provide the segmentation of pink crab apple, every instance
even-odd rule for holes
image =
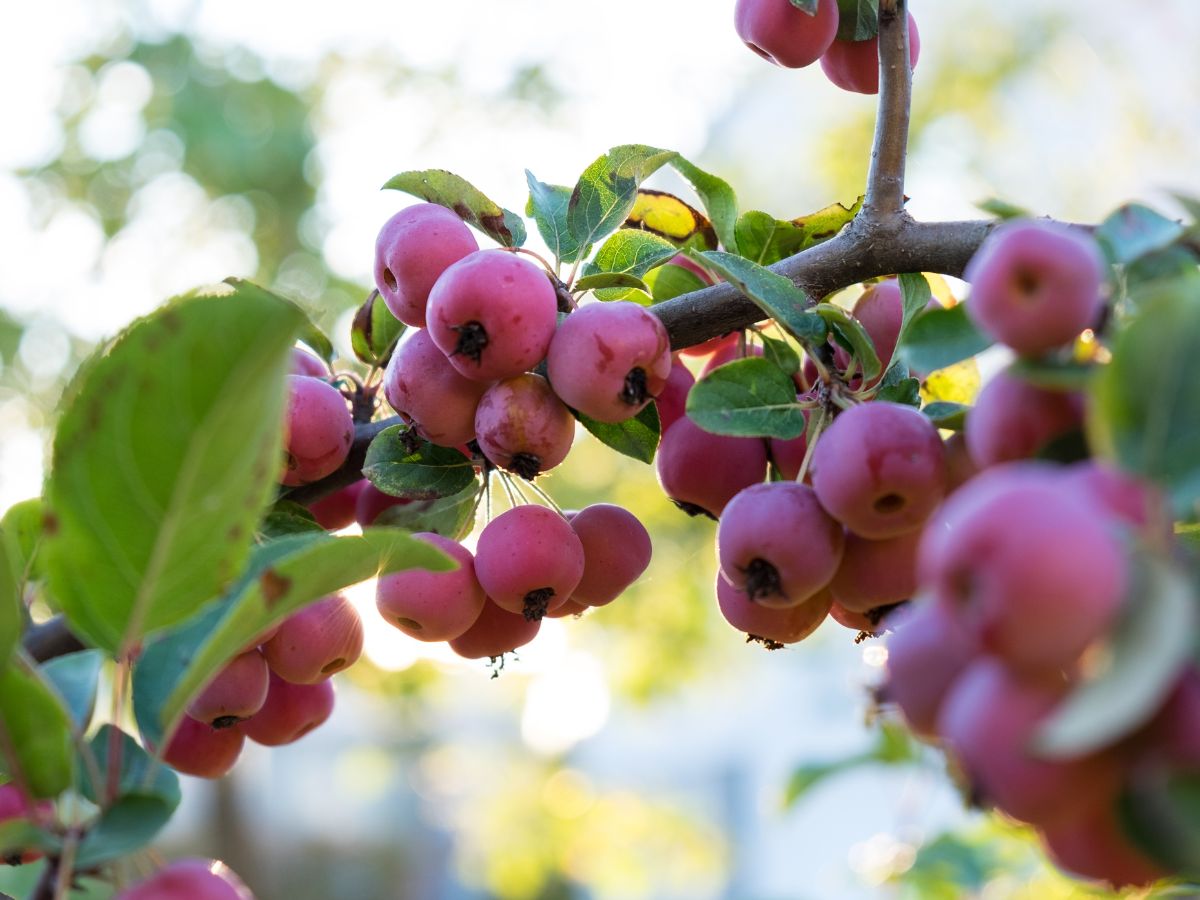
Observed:
[[[468,549],[458,542],[433,533],[416,533],[414,537],[442,550],[459,565],[454,571],[434,572],[422,569],[408,569],[380,577],[377,582],[376,599],[377,608],[384,620],[416,639],[428,642],[453,640],[465,632],[480,615],[486,598],[474,570],[474,557]]]
[[[835,601],[848,610],[863,613],[910,599],[917,590],[916,563],[921,530],[915,529],[892,538],[880,540],[869,540],[847,531],[841,561],[829,585]]]
[[[335,691],[331,678],[312,684],[296,684],[289,682],[272,672],[266,701],[258,713],[238,725],[238,730],[257,744],[268,746],[279,746],[295,742],[325,722],[332,713],[335,701]]]
[[[943,499],[946,487],[945,452],[937,430],[927,417],[913,407],[888,402],[868,402],[842,412],[821,436],[814,449],[811,463],[813,489],[824,508],[854,533],[865,538],[878,540],[897,536],[920,526]]]
[[[925,599],[913,602],[912,607],[900,610],[888,624],[895,627],[887,642],[887,679],[882,690],[883,699],[898,706],[911,730],[917,735],[930,739],[936,738],[938,716],[944,699],[959,675],[977,655],[978,649],[967,634],[941,605]]]
[[[836,86],[846,91],[871,95],[879,93],[879,57],[878,36],[861,41],[835,40],[821,57],[821,67],[827,78]],[[909,13],[908,20],[910,69],[916,68],[920,53],[920,38],[915,19]]]
[[[743,348],[739,337],[735,335],[735,340],[717,348],[705,362],[699,374],[701,380],[715,370],[729,363],[745,358],[764,356],[763,347],[757,344],[748,344]]]
[[[517,375],[532,368],[545,357],[557,324],[557,297],[547,272],[513,253],[501,250],[481,250],[467,256],[447,268],[430,292],[427,314],[429,336],[461,374],[469,378],[488,382]]]
[[[286,416],[285,462],[282,478],[283,485],[296,486],[318,480],[338,469],[348,456],[354,435],[354,424],[348,405],[338,390],[323,381],[305,376],[288,375],[289,396]]]
[[[285,619],[274,636],[262,645],[262,651],[272,672],[291,683],[310,684],[322,681],[353,664],[361,654],[363,643],[363,626],[357,611],[344,595],[335,593],[312,603]]]
[[[465,377],[435,344],[426,330],[413,330],[401,340],[386,368],[383,385],[384,396],[403,421],[411,425],[419,436],[439,446],[453,447],[473,440],[475,436],[475,416],[480,399],[492,382]]]
[[[567,405],[600,422],[617,423],[632,417],[663,391],[672,368],[670,345],[665,327],[658,318],[640,305],[627,301],[587,304],[564,319],[554,334],[547,356],[547,373],[554,390]]]
[[[412,326],[422,327],[426,326],[426,308],[432,287],[445,270],[455,262],[478,250],[478,244],[467,225],[451,210],[433,203],[422,203],[405,208],[391,217],[380,231],[376,241],[374,271],[376,286],[387,307],[400,321]]]
[[[784,608],[802,604],[827,585],[836,572],[842,556],[844,540],[841,526],[825,512],[810,487],[789,480],[752,485],[738,493],[720,515],[717,534],[717,549],[721,572],[725,579],[755,602],[765,606]]]
[[[314,377],[319,379],[328,378],[330,374],[328,366],[320,358],[306,350],[297,347],[292,349],[292,357],[291,374],[301,376]]]
[[[480,450],[490,462],[529,480],[565,461],[574,439],[575,419],[544,377],[532,373],[526,373],[498,381],[482,394],[475,416],[474,429]]]
[[[367,483],[365,479],[361,479],[309,505],[309,510],[320,526],[329,531],[336,531],[346,527],[355,522],[355,508],[359,494]]]
[[[408,498],[398,497],[385,493],[364,479],[363,485],[359,490],[355,503],[355,521],[364,528],[377,523],[387,525],[387,511],[398,506],[405,506],[413,502]]]
[[[113,900],[254,900],[253,895],[239,877],[220,861],[205,859],[184,859],[170,863],[154,875],[118,893]]]
[[[802,434],[795,438],[789,439],[782,439],[772,438],[768,439],[768,452],[770,460],[774,465],[782,479],[789,481],[793,481],[797,479],[800,469],[807,454],[807,439],[806,434]],[[808,422],[809,414],[805,409],[803,416],[806,423]],[[812,479],[807,472],[804,481],[808,484]]]
[[[505,610],[489,600],[486,601],[479,617],[465,633],[449,642],[450,649],[458,655],[468,659],[500,658],[533,640],[540,630],[541,619],[530,619],[521,614],[515,614]]]
[[[901,288],[895,278],[869,285],[864,292],[856,301],[852,309],[852,314],[861,324],[871,340],[881,364],[881,373],[865,385],[869,387],[881,380],[892,360],[903,320],[903,302]],[[835,345],[834,358],[837,367],[844,372],[850,361],[850,354],[839,345]]]
[[[762,439],[714,435],[702,429],[685,415],[664,431],[655,461],[656,473],[661,488],[670,500],[690,515],[705,515],[716,520],[728,502],[741,490],[765,479],[767,467],[766,445]]]
[[[771,608],[751,600],[748,595],[730,584],[718,572],[715,591],[721,613],[733,628],[770,645],[796,643],[811,635],[827,617],[832,605],[832,599],[828,591],[821,591],[797,605],[785,608]]]
[[[163,749],[162,760],[181,773],[209,779],[220,778],[229,772],[238,760],[244,744],[245,736],[239,727],[216,729],[185,715]]]
[[[1108,797],[1106,802],[1092,802],[1077,808],[1077,814],[1040,830],[1040,835],[1048,855],[1057,866],[1081,878],[1102,883],[1115,890],[1131,887],[1146,887],[1169,874],[1137,848],[1124,833],[1117,814],[1115,797]]]
[[[488,523],[479,535],[475,558],[475,573],[488,598],[502,610],[537,621],[548,611],[565,603],[580,582],[584,568],[584,552],[582,543],[565,518],[555,510],[535,505],[522,505],[507,510]]]
[[[580,539],[584,554],[583,574],[570,599],[591,606],[601,606],[611,602],[638,579],[648,566],[652,555],[651,539],[645,527],[633,513],[618,505],[602,503],[588,506],[569,518],[570,527]]]
[[[987,651],[1004,659],[1008,665],[1027,672],[1057,671],[1071,667],[1087,647],[1107,633],[1119,610],[1130,574],[1126,554],[1111,523],[1048,467],[1014,464],[979,475],[949,498],[925,528],[918,554],[919,580]]]
[[[1104,277],[1104,262],[1096,242],[1089,235],[1054,222],[1014,221],[1003,224],[988,236],[968,265],[964,278],[973,285],[966,310],[982,331],[1024,356],[1037,356],[1068,343],[1097,321],[1104,303],[1101,290]]]
[[[963,768],[976,794],[1013,818],[1043,827],[1069,817],[1081,798],[1108,793],[1115,795],[1123,769],[1118,754],[1103,751],[1070,759],[1052,760],[1036,757],[1030,748],[1039,726],[1047,720],[1069,692],[1069,684],[1059,675],[1034,678],[1017,677],[1000,659],[980,656],[959,674],[944,700],[938,716],[937,730]]]
[[[735,32],[751,50],[771,63],[788,68],[801,68],[816,62],[835,40],[839,22],[838,0],[819,0],[815,16],[803,12],[787,0],[737,0],[734,13]]]
[[[1002,370],[994,375],[984,386],[967,416],[964,434],[967,449],[976,466],[984,468],[1004,462],[1029,458],[1056,439],[1064,437],[1082,426],[1084,410],[1082,396],[1072,392],[1047,390],[1034,385],[1007,370]]]
[[[663,389],[655,399],[660,422],[660,433],[665,431],[676,421],[685,415],[687,397],[695,380],[690,370],[680,359],[675,358]]]
[[[256,713],[262,707],[267,695],[269,670],[266,661],[257,648],[239,654],[227,663],[187,707],[187,714],[192,718],[218,729],[228,728]]]

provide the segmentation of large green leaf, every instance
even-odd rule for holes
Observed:
[[[737,201],[735,193],[732,188],[726,181],[699,168],[682,156],[674,155],[668,163],[686,180],[690,183],[702,202],[718,238],[725,250],[734,253],[740,252],[735,231],[735,224],[737,220]]]
[[[928,309],[913,318],[897,347],[897,357],[916,373],[931,373],[971,357],[989,347],[993,341],[982,334],[967,315],[963,304],[954,307]]]
[[[386,366],[396,344],[406,327],[390,310],[378,291],[373,291],[355,314],[352,324],[350,337],[352,349],[359,360],[368,366],[381,367]]]
[[[1102,665],[1088,674],[1037,733],[1033,750],[1046,757],[1075,758],[1109,745],[1149,720],[1161,705],[1195,648],[1195,634],[1200,626],[1197,599],[1187,576],[1157,559],[1144,558],[1135,568],[1133,582],[1127,591],[1121,618],[1111,633]]]
[[[1151,253],[1167,247],[1181,236],[1185,229],[1181,223],[1168,219],[1145,206],[1131,203],[1121,207],[1108,216],[1096,230],[1095,236],[1111,263],[1129,264]]]
[[[837,0],[839,9],[839,26],[837,36],[839,40],[860,41],[875,37],[878,33],[878,0]]]
[[[652,463],[658,446],[661,430],[661,425],[656,404],[651,401],[636,416],[619,423],[602,423],[574,410],[574,414],[587,431],[613,450],[644,463]]]
[[[370,444],[363,467],[363,474],[380,490],[393,496],[411,499],[431,499],[450,496],[467,488],[475,478],[475,470],[471,461],[457,449],[441,447],[421,440],[414,450],[410,432],[405,426],[397,425],[383,430]]]
[[[1117,335],[1112,351],[1112,361],[1096,375],[1092,385],[1090,414],[1087,421],[1089,441],[1096,451],[1130,472],[1151,479],[1168,491],[1179,517],[1196,518],[1200,513],[1200,364],[1200,298],[1188,289],[1192,282],[1180,280],[1176,290],[1166,290],[1142,305],[1135,319]]]
[[[932,292],[928,281],[923,273],[903,273],[899,277],[902,299],[902,322],[899,334],[898,341],[902,339],[913,319],[930,306],[932,298]]]
[[[497,204],[464,179],[446,170],[432,169],[428,170],[401,172],[385,182],[384,189],[393,189],[408,193],[452,210],[466,222],[506,247],[519,247],[524,243],[526,236],[525,224],[519,216]]]
[[[450,496],[412,501],[391,506],[383,510],[374,521],[375,526],[399,527],[414,533],[431,532],[456,540],[462,540],[473,530],[476,512],[482,493],[482,481],[477,475],[464,490]]]
[[[45,505],[40,497],[19,502],[11,506],[0,520],[0,531],[8,547],[8,558],[17,584],[40,576],[39,550],[44,537]]]
[[[76,736],[81,736],[87,729],[94,712],[99,679],[105,658],[101,650],[83,650],[49,660],[40,666],[42,673],[59,695],[74,724]]]
[[[187,294],[131,326],[103,356],[91,364],[59,421],[46,497],[49,513],[44,561],[51,587],[75,632],[112,653],[129,648],[146,633],[182,620],[226,588],[243,566],[255,527],[274,490],[282,455],[282,430],[290,350],[303,317],[294,305],[245,281]]]
[[[695,384],[689,392],[686,405],[687,415],[701,428],[715,434],[745,437],[773,437],[786,440],[798,437],[806,432],[807,423],[803,410],[797,403],[796,385],[787,374],[772,362],[762,357],[749,357],[720,366]]]
[[[642,145],[622,145],[612,149],[592,163],[583,173],[571,193],[567,215],[568,228],[579,246],[586,246],[604,237],[619,227],[633,208],[640,183],[676,156],[674,152]]]
[[[15,658],[0,675],[0,768],[11,778],[23,784],[34,798],[52,798],[67,788],[72,780],[74,763],[71,722],[55,692],[36,674],[27,670],[19,659]]]
[[[530,192],[525,214],[533,217],[544,242],[557,261],[568,263],[573,263],[590,252],[591,244],[581,246],[568,227],[567,216],[572,191],[570,187],[541,183],[530,171],[525,170],[526,177]]]
[[[259,547],[247,573],[226,600],[148,646],[134,669],[134,708],[143,737],[157,746],[179,721],[189,701],[235,656],[259,636],[297,610],[325,596],[378,575],[416,567],[442,571],[454,568],[453,562],[435,548],[396,528],[367,528],[361,536],[293,535]]]
[[[808,308],[808,297],[788,279],[737,255],[719,251],[710,251],[699,254],[690,253],[694,258],[726,279],[808,349],[814,348],[825,341],[828,331],[821,317]]]
[[[5,532],[0,532],[0,667],[6,666],[12,652],[20,640],[23,624],[23,599],[21,595],[21,581],[16,571],[17,563],[12,558]]]
[[[593,260],[584,266],[584,275],[594,277],[603,274],[622,274],[640,278],[653,268],[662,264],[676,255],[679,250],[673,243],[650,232],[623,228],[615,232],[600,246]],[[597,298],[604,301],[623,299],[630,293],[630,287],[601,286],[594,288]]]
[[[820,303],[813,309],[826,323],[835,337],[858,361],[858,368],[865,381],[870,382],[882,373],[882,365],[871,338],[861,323],[842,307],[829,303]]]

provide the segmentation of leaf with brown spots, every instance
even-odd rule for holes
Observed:
[[[462,219],[505,247],[521,247],[526,239],[525,224],[517,214],[498,205],[462,177],[445,170],[430,169],[398,173],[385,183],[384,188],[397,190],[420,197],[428,202],[439,204],[453,211]]]

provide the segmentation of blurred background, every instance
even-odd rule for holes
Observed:
[[[742,205],[789,219],[859,195],[868,159],[874,101],[836,91],[817,70],[774,70],[744,48],[732,32],[732,2],[563,4],[348,0],[313,6],[260,0],[42,0],[0,32],[0,509],[39,493],[57,404],[65,382],[90,348],[172,294],[231,275],[250,277],[300,302],[347,350],[348,314],[368,291],[375,232],[409,198],[379,188],[396,171],[437,167],[458,172],[508,208],[524,208],[526,167],[544,181],[568,184],[607,147],[633,141],[677,150],[735,185]],[[829,622],[804,644],[774,654],[744,643],[719,617],[712,597],[714,525],[687,519],[660,495],[649,468],[614,456],[586,437],[546,485],[564,508],[604,499],[630,506],[653,533],[656,558],[646,578],[617,602],[577,620],[553,621],[498,676],[392,633],[375,615],[370,587],[357,593],[369,623],[367,658],[339,681],[339,706],[331,723],[290,748],[249,748],[232,776],[215,785],[187,779],[187,800],[162,843],[166,854],[214,854],[229,860],[264,900],[450,900],[919,898],[1091,896],[1052,872],[1019,828],[966,811],[940,759],[873,716],[868,688],[878,677],[886,651]],[[1191,0],[1011,0],[1003,4],[912,0],[921,35],[907,193],[918,218],[976,217],[975,204],[994,196],[1054,217],[1088,222],[1134,197],[1176,214],[1172,192],[1199,194],[1200,5]],[[683,190],[665,174],[651,186]],[[19,872],[0,888],[20,894]]]

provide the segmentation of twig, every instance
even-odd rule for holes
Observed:
[[[904,182],[911,107],[911,75],[906,0],[881,0],[879,7],[879,29],[878,38],[880,73],[879,83],[880,91],[871,159],[863,211],[870,220],[902,216],[904,201]]]

